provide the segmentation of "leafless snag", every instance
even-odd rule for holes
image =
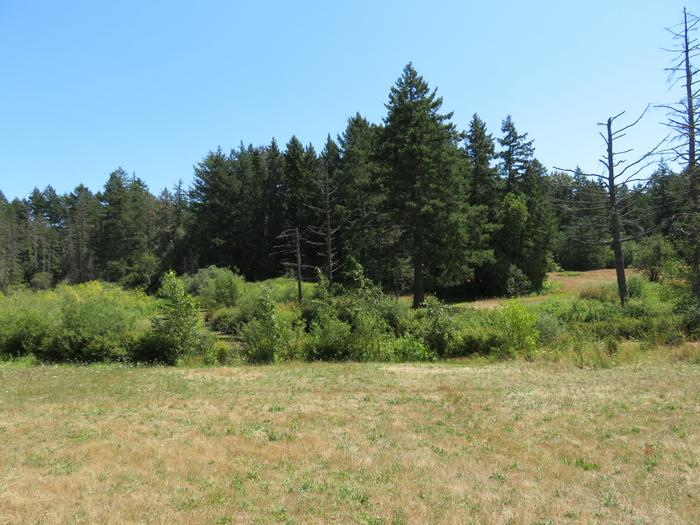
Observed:
[[[345,219],[336,222],[334,216],[333,196],[338,190],[331,179],[328,167],[326,167],[316,180],[319,191],[321,206],[307,205],[321,218],[321,226],[309,225],[308,229],[315,240],[308,240],[307,244],[318,248],[317,254],[323,258],[325,262],[324,272],[330,292],[334,274],[342,266],[337,258],[337,252],[334,247],[337,234],[341,231],[345,223]]]
[[[597,124],[605,128],[604,132],[599,133],[606,147],[606,152],[600,157],[599,161],[605,169],[601,174],[581,173],[585,176],[594,179],[605,189],[607,196],[607,208],[609,239],[596,241],[600,244],[609,244],[613,251],[615,263],[618,291],[621,303],[624,307],[628,295],[622,248],[624,242],[640,238],[647,233],[640,225],[635,224],[640,231],[636,235],[624,237],[622,233],[622,225],[633,224],[629,220],[629,210],[624,198],[620,194],[620,190],[630,184],[639,183],[645,185],[649,183],[649,178],[644,175],[644,171],[654,163],[654,158],[668,138],[665,138],[654,147],[632,161],[620,156],[633,152],[632,148],[615,152],[615,143],[627,134],[626,132],[637,124],[644,117],[650,106],[647,106],[638,118],[630,123],[617,129],[613,127],[615,121],[624,115],[624,111],[608,118],[605,122]],[[555,168],[562,171],[577,174],[577,170]]]
[[[668,111],[668,120],[665,124],[673,130],[677,144],[670,147],[669,152],[673,154],[674,160],[679,160],[687,165],[691,203],[697,212],[698,206],[699,193],[698,182],[698,159],[697,150],[699,134],[697,117],[696,113],[700,91],[699,85],[700,81],[698,70],[692,63],[692,59],[700,55],[700,44],[695,36],[700,20],[697,16],[687,12],[684,7],[683,14],[683,21],[676,26],[667,29],[675,43],[674,47],[665,50],[673,54],[671,66],[665,69],[668,73],[668,81],[671,87],[681,82],[685,92],[683,98],[675,104],[667,104],[658,106]]]
[[[313,267],[308,265],[302,264],[301,246],[303,241],[297,226],[283,231],[277,238],[278,243],[275,247],[275,251],[271,254],[285,256],[289,259],[281,263],[287,268],[293,268],[297,284],[297,300],[300,305],[303,299],[302,282],[304,280],[302,271]]]
[[[684,96],[678,103],[661,106],[668,110],[668,125],[674,132],[678,144],[670,148],[675,160],[680,160],[687,166],[688,194],[690,201],[690,211],[681,215],[674,225],[689,241],[690,250],[689,259],[694,294],[700,298],[700,172],[698,154],[699,125],[697,111],[700,95],[700,73],[692,61],[700,55],[700,43],[696,37],[697,31],[700,24],[700,18],[690,13],[684,7],[682,23],[668,29],[676,45],[666,51],[673,53],[672,65],[667,69],[671,88],[680,82],[684,88]]]

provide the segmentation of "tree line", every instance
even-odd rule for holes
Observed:
[[[0,193],[0,289],[24,283],[40,288],[63,281],[78,283],[96,279],[117,282],[124,286],[154,290],[167,269],[187,274],[210,265],[235,268],[251,281],[278,276],[294,265],[284,232],[297,232],[299,268],[304,278],[343,282],[349,268],[361,265],[366,276],[390,292],[412,292],[415,306],[422,304],[428,291],[464,296],[511,295],[542,289],[548,269],[586,270],[613,266],[614,259],[610,241],[610,201],[604,178],[591,177],[579,170],[549,172],[535,156],[534,141],[518,130],[510,115],[505,118],[496,138],[476,113],[464,131],[459,129],[434,88],[409,63],[390,90],[382,123],[372,123],[358,113],[348,119],[346,128],[335,140],[329,135],[320,153],[294,136],[282,147],[275,141],[263,146],[242,145],[228,152],[213,149],[195,166],[193,183],[187,188],[180,182],[154,196],[143,180],[118,168],[96,194],[83,184],[61,196],[51,187],[33,190],[27,198],[9,201]],[[621,234],[633,239],[640,232],[658,231],[668,236],[683,236],[674,226],[680,216],[692,209],[696,157],[693,150],[688,168],[677,174],[662,160],[650,178],[617,186],[613,207],[621,218]]]

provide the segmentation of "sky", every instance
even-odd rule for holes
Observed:
[[[108,2],[0,0],[0,190],[9,198],[24,197],[35,187],[51,186],[66,193],[82,182],[97,192],[117,166],[143,179],[154,193],[179,181],[190,184],[194,167],[210,150],[248,144],[286,143],[293,134],[320,150],[329,132],[334,137],[344,130],[348,117],[358,112],[373,122],[382,122],[389,90],[409,60],[444,99],[443,109],[453,111],[455,125],[464,130],[476,111],[498,137],[503,118],[510,113],[518,130],[534,139],[535,155],[545,165],[600,171],[596,160],[603,151],[596,123],[622,111],[632,120],[649,104],[671,103],[683,96],[679,87],[670,88],[664,68],[669,65],[670,36],[664,28],[680,22],[684,3],[673,0],[503,1],[294,1],[164,1],[128,0]],[[624,145],[642,152],[666,135],[664,111],[653,109],[625,139]],[[690,11],[700,9],[688,1]]]

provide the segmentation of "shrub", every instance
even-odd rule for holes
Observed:
[[[60,297],[54,292],[33,293],[26,291],[19,291],[4,297],[0,295],[0,354],[16,357],[28,355],[40,356],[49,344],[50,340],[59,330],[61,321],[60,316]]]
[[[274,305],[268,294],[263,293],[256,300],[251,319],[242,326],[240,333],[243,345],[242,350],[242,356],[247,362],[255,364],[272,362],[283,347],[283,334]]]
[[[169,364],[174,364],[180,358],[189,353],[195,353],[203,351],[201,347],[204,340],[198,326],[197,313],[197,306],[193,297],[186,292],[184,282],[176,276],[174,272],[169,271],[164,276],[158,295],[160,299],[159,307],[160,315],[152,320],[154,335],[162,340],[164,353],[157,361]],[[165,346],[170,347],[166,352]]]
[[[240,308],[232,307],[221,307],[208,314],[208,321],[211,328],[216,331],[231,335],[237,334],[241,325],[240,314]]]
[[[325,308],[320,310],[318,316],[311,324],[310,336],[306,344],[305,355],[308,360],[314,360],[337,361],[349,359],[351,352],[350,338],[351,330],[351,325],[339,319],[335,313],[331,308]]]
[[[434,299],[429,299],[425,308],[420,311],[417,318],[419,323],[418,331],[421,338],[427,348],[441,357],[448,355],[452,346],[457,342],[457,332],[456,313],[454,309]]]
[[[131,343],[129,353],[131,361],[145,363],[175,364],[178,358],[171,339],[153,331],[149,331],[144,333]]]
[[[437,357],[434,353],[428,350],[421,340],[411,335],[407,335],[395,339],[391,339],[389,343],[390,351],[389,356],[391,360],[400,362],[423,361],[432,361]]]
[[[639,243],[636,252],[635,263],[636,267],[642,270],[650,281],[655,282],[659,281],[664,273],[664,269],[671,260],[675,258],[675,252],[672,245],[666,239],[662,234],[656,234],[646,238]]]
[[[308,336],[305,330],[305,324],[301,316],[301,311],[296,304],[292,307],[282,308],[278,310],[279,325],[281,330],[282,344],[279,349],[276,358],[280,360],[301,360],[305,358],[305,350]]]
[[[536,327],[537,318],[534,314],[519,303],[513,302],[494,313],[494,324],[498,331],[501,338],[499,347],[496,349],[498,356],[509,357],[516,355],[522,355],[527,358],[533,357],[536,350],[539,333]]]
[[[564,322],[554,314],[547,312],[539,312],[535,324],[535,328],[538,333],[538,343],[543,346],[554,346],[560,337],[566,330],[566,326]]]
[[[51,273],[45,272],[41,272],[34,274],[31,279],[31,288],[34,290],[46,290],[50,289],[53,283],[53,277]]]
[[[643,279],[637,276],[627,279],[627,289],[629,299],[641,298],[644,292],[644,283]]]
[[[0,353],[18,356],[32,354],[44,361],[113,361],[126,359],[135,335],[148,329],[148,318],[154,310],[155,301],[139,292],[124,291],[117,286],[94,282],[73,286],[62,285],[56,291],[19,291],[0,299]]]
[[[228,269],[211,266],[200,270],[195,275],[185,277],[186,288],[188,292],[198,297],[200,304],[207,309],[212,309],[220,306],[231,307],[236,305],[244,293],[245,283],[244,278]]]
[[[74,360],[86,362],[105,361],[120,361],[128,358],[129,334],[138,328],[145,329],[145,318],[152,313],[151,300],[146,298],[141,292],[127,292],[116,286],[94,282],[71,287],[63,286],[58,289],[62,298],[61,319],[61,329],[47,353],[56,352],[55,359]]]
[[[506,283],[506,296],[513,297],[527,294],[532,291],[532,285],[526,274],[521,269],[514,265],[509,265]]]
[[[351,326],[352,330],[348,343],[350,349],[349,358],[360,361],[373,360],[380,360],[381,353],[383,348],[383,342],[388,339],[393,338],[393,334],[389,335],[390,329],[384,320],[374,311],[367,309],[361,309],[356,312]]]

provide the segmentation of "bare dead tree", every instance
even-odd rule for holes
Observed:
[[[602,173],[581,173],[586,177],[596,180],[606,190],[607,198],[608,239],[599,239],[593,242],[609,245],[613,249],[619,297],[624,307],[628,295],[622,246],[624,242],[640,238],[647,233],[642,226],[637,224],[639,232],[632,235],[623,235],[623,227],[629,217],[630,211],[621,195],[621,189],[638,182],[643,187],[651,181],[643,172],[654,163],[654,157],[665,142],[666,137],[653,148],[631,161],[623,157],[632,152],[632,148],[620,151],[615,150],[615,143],[627,135],[627,131],[636,125],[644,116],[648,110],[648,105],[638,118],[632,122],[615,129],[614,124],[616,120],[624,115],[624,111],[596,125],[605,127],[605,132],[600,133],[606,148],[605,153],[598,159],[605,169]],[[555,168],[562,171],[575,174],[578,170]],[[602,204],[590,202],[591,208]],[[632,221],[626,224],[635,225]]]
[[[286,229],[276,238],[278,242],[272,255],[277,255],[288,259],[282,261],[283,266],[289,269],[293,269],[297,283],[297,300],[300,305],[303,300],[303,294],[302,283],[304,279],[303,270],[314,268],[313,266],[302,264],[302,253],[301,249],[303,241],[298,227]]]
[[[700,18],[690,13],[684,7],[682,23],[667,29],[671,35],[675,44],[672,48],[666,50],[673,54],[671,66],[666,69],[671,88],[681,82],[684,92],[683,97],[678,103],[661,106],[668,110],[668,126],[673,130],[677,144],[670,149],[675,160],[681,161],[686,167],[690,208],[687,213],[680,213],[674,226],[688,241],[688,260],[690,267],[692,288],[695,295],[700,297],[700,162],[698,156],[698,141],[700,133],[697,110],[700,99],[700,73],[692,61],[700,55],[700,44],[696,36],[700,22]]]
[[[345,218],[337,221],[334,216],[334,194],[338,191],[331,178],[327,166],[315,181],[319,190],[321,206],[307,205],[320,217],[320,226],[311,225],[307,227],[314,239],[306,242],[310,245],[316,247],[318,255],[324,259],[324,273],[327,280],[330,292],[335,272],[342,266],[338,260],[335,245],[336,236],[341,230],[345,222]]]
[[[700,55],[700,44],[695,36],[700,20],[697,16],[689,13],[683,8],[683,21],[676,26],[667,29],[676,44],[671,48],[665,50],[673,54],[672,65],[664,70],[668,72],[668,81],[672,88],[680,82],[684,90],[683,98],[679,102],[660,106],[668,111],[668,121],[666,125],[672,129],[675,136],[676,145],[669,148],[676,160],[680,160],[687,165],[689,182],[689,191],[692,204],[697,210],[699,197],[698,178],[698,157],[697,148],[700,135],[698,127],[697,111],[700,80],[698,70],[692,63],[692,59]]]

